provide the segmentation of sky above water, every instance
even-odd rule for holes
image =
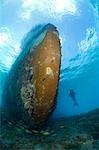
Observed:
[[[79,53],[83,51],[87,51],[88,48],[96,42],[97,38],[96,25],[93,8],[92,7],[88,0],[35,0],[0,0],[0,64],[5,67],[9,70],[16,57],[17,57],[21,50],[21,41],[27,32],[29,32],[31,28],[32,28],[39,24],[44,24],[51,23],[55,25],[59,31],[62,48],[62,68],[65,68],[67,65],[69,60],[74,57]]]

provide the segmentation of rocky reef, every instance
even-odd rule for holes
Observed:
[[[55,97],[57,93],[58,83],[60,70],[61,54],[61,49],[59,35],[57,30],[55,26],[51,24],[47,24],[46,26],[42,27],[41,26],[34,30],[29,33],[24,40],[24,44],[22,48],[22,52],[21,53],[12,67],[5,84],[3,95],[3,107],[5,112],[10,120],[23,120],[30,126],[43,124],[48,118],[48,117],[53,111],[55,107],[56,102],[55,101]]]
[[[99,150],[99,109],[97,109],[93,111],[85,114],[79,115],[74,117],[57,119],[49,122],[46,126],[38,130],[30,129],[21,121],[16,123],[15,122],[11,122],[8,120],[7,119],[4,114],[3,111],[0,113],[2,117],[0,121],[0,127],[1,131],[0,136],[0,146],[1,150]]]

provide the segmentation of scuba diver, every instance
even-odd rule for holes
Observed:
[[[72,89],[70,89],[69,94],[69,96],[73,99],[74,103],[74,106],[78,106],[77,100],[75,95],[76,95],[74,90]]]

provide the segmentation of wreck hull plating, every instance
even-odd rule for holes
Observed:
[[[60,43],[58,32],[54,26],[52,25],[47,25],[45,34],[42,41],[37,45],[29,48],[29,49],[22,59],[17,59],[10,72],[6,84],[6,90],[4,93],[5,101],[6,99],[5,106],[6,110],[10,116],[10,118],[21,119],[25,121],[30,124],[34,124],[38,125],[44,122],[48,117],[55,107],[55,97],[57,93],[60,69],[60,61],[61,56]]]

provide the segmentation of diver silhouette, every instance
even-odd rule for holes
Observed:
[[[72,89],[70,89],[69,94],[69,96],[73,99],[74,103],[74,106],[78,106],[77,100],[75,95],[76,95],[75,91]]]

